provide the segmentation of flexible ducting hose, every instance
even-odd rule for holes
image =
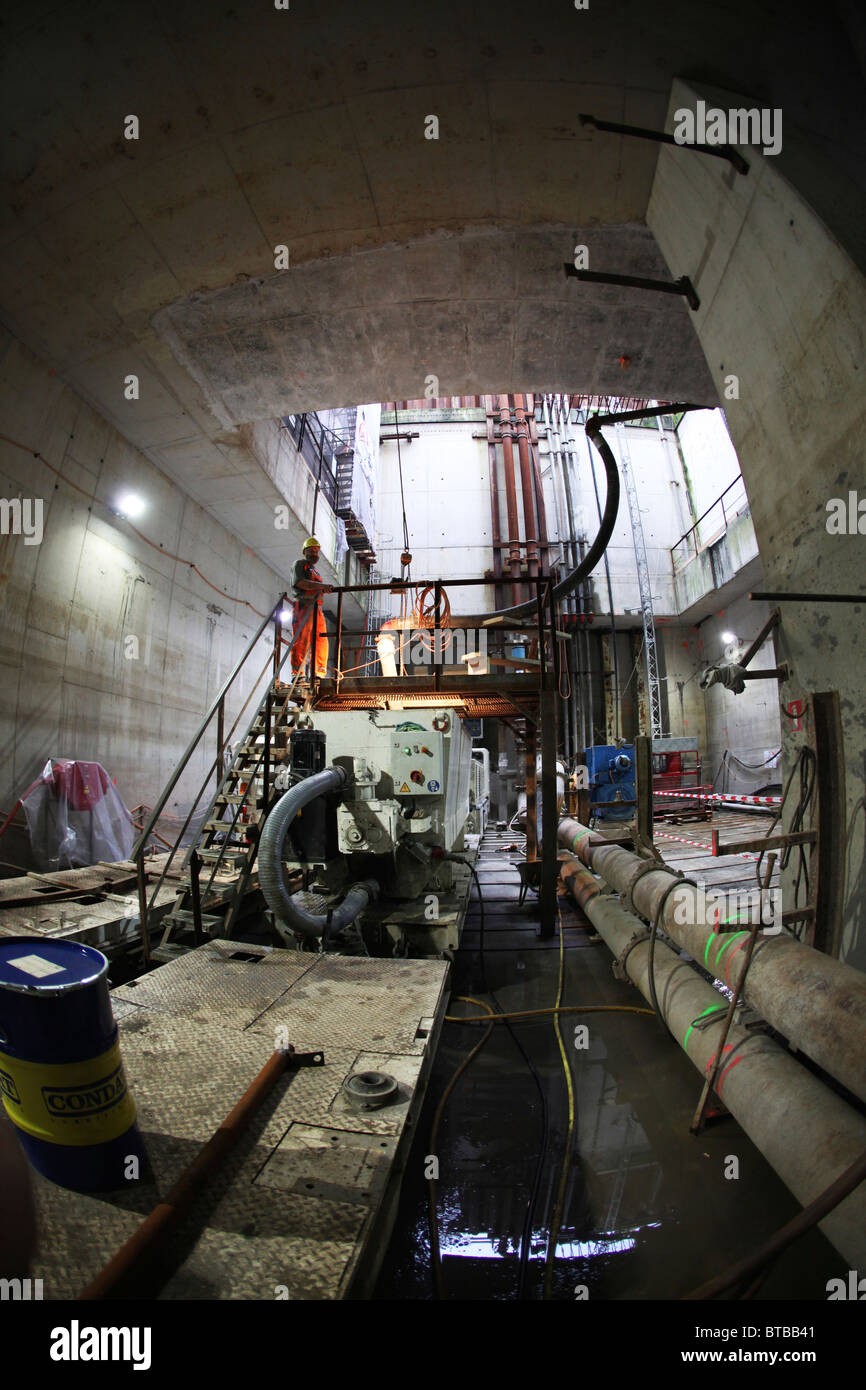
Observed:
[[[291,823],[298,811],[320,796],[341,788],[347,780],[345,769],[332,767],[304,779],[285,793],[268,816],[261,833],[258,853],[260,886],[270,909],[297,932],[307,936],[321,937],[327,932],[329,936],[351,923],[368,904],[378,896],[379,886],[375,880],[365,880],[352,886],[339,906],[324,914],[312,914],[298,904],[286,889],[282,865],[284,845]]]

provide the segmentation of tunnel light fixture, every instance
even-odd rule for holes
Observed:
[[[722,632],[722,641],[729,644],[738,642],[737,635],[729,631]]]
[[[278,617],[279,621],[284,624],[290,621],[292,617],[292,611],[288,608],[284,608],[279,611]]]
[[[117,499],[115,510],[117,515],[126,519],[136,519],[145,509],[145,501],[135,493],[124,493]]]

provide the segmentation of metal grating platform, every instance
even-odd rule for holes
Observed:
[[[113,992],[121,1049],[156,1181],[96,1197],[69,1192],[35,1175],[41,1244],[31,1275],[43,1279],[45,1299],[73,1298],[119,1248],[229,1112],[274,1050],[276,1029],[285,1026],[297,1051],[324,1050],[326,1066],[301,1070],[280,1081],[170,1247],[172,1273],[155,1296],[164,1299],[337,1299],[368,1294],[376,1274],[445,1010],[448,965],[437,961],[348,958],[213,942]],[[400,1089],[392,1104],[378,1111],[358,1112],[341,1094],[344,1078],[357,1069],[379,1069],[394,1075]]]

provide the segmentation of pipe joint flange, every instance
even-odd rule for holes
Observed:
[[[621,981],[628,982],[628,977],[626,971],[626,962],[631,952],[636,946],[649,940],[649,932],[644,928],[634,933],[619,956],[613,962],[612,969],[614,976]]]
[[[624,907],[633,914],[637,913],[633,899],[633,891],[639,880],[648,873],[662,870],[667,872],[678,873],[678,871],[673,870],[663,863],[659,863],[656,859],[651,859],[639,865],[632,877],[625,892],[621,895]]]
[[[363,1111],[377,1109],[392,1102],[399,1094],[398,1084],[394,1077],[388,1074],[371,1070],[353,1073],[344,1080],[342,1087],[344,1095],[353,1106]]]

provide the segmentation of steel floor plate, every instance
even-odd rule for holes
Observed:
[[[113,992],[124,1061],[154,1177],[114,1193],[94,1195],[72,1193],[34,1174],[41,1244],[31,1275],[43,1279],[45,1299],[71,1299],[93,1278],[175,1181],[222,1121],[269,1058],[282,1026],[298,1051],[323,1050],[326,1065],[287,1073],[277,1084],[168,1247],[168,1277],[148,1295],[165,1299],[339,1299],[356,1293],[383,1242],[377,1226],[405,1161],[445,1009],[448,965],[434,960],[386,960],[309,954],[213,941]],[[357,1069],[387,1071],[400,1087],[394,1102],[379,1111],[359,1112],[343,1097],[344,1078]]]

